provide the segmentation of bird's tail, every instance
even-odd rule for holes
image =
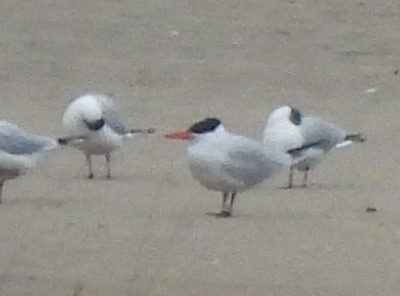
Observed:
[[[41,148],[37,150],[37,152],[46,151],[50,151],[57,148],[59,146],[59,142],[56,139],[45,136],[39,135],[35,135],[34,138],[35,139],[37,144],[37,148]]]
[[[344,141],[336,145],[335,148],[342,148],[354,143],[362,143],[366,141],[366,137],[363,134],[359,133],[353,133],[351,134],[347,134],[344,139]]]

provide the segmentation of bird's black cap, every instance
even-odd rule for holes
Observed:
[[[217,118],[207,118],[194,124],[189,128],[189,131],[192,133],[198,134],[202,134],[214,131],[221,123],[221,121]]]

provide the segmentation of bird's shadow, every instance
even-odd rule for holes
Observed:
[[[311,186],[297,185],[292,185],[290,188],[288,185],[285,185],[278,187],[278,189],[283,190],[288,190],[309,189],[310,187]]]
[[[346,189],[350,189],[355,187],[355,183],[342,183],[338,184],[338,183],[334,184],[330,183],[318,183],[315,182],[311,183],[306,186],[299,184],[301,185],[293,185],[291,188],[286,185],[278,187],[278,189],[283,190],[289,190],[287,191],[294,190],[331,190]]]
[[[36,208],[59,208],[65,205],[67,201],[48,198],[41,197],[37,198],[25,198],[27,199],[20,198],[7,200],[3,201],[2,205],[16,206],[21,205],[28,205],[28,204]]]

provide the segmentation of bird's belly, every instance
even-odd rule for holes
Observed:
[[[87,138],[81,142],[77,143],[76,147],[82,151],[89,154],[94,155],[106,154],[111,152],[121,146],[123,141],[122,136],[114,133],[96,132],[98,133],[93,133],[89,134]]]
[[[230,193],[241,191],[241,186],[244,185],[226,175],[220,164],[205,160],[197,159],[192,158],[189,162],[189,167],[193,178],[197,180],[202,185],[210,190],[224,192],[232,192]]]

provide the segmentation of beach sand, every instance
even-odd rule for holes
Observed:
[[[63,135],[61,117],[68,101],[88,91],[111,95],[119,105],[128,127],[156,127],[157,134],[130,139],[113,156],[113,180],[106,180],[104,158],[95,159],[95,180],[86,180],[86,165],[82,153],[69,147],[55,151],[26,176],[6,184],[0,211],[0,295],[15,296],[89,296],[162,296],[218,296],[271,295],[286,296],[309,295],[337,296],[400,295],[400,183],[399,90],[400,16],[399,1],[350,0],[324,1],[300,0],[241,1],[155,0],[140,1],[72,0],[16,0],[3,2],[0,11],[0,116],[17,124],[29,131],[55,137]],[[261,140],[265,121],[270,111],[283,104],[296,106],[306,114],[320,116],[352,132],[363,132],[368,142],[333,152],[310,176],[311,186],[306,189],[282,190],[288,177],[286,171],[239,196],[231,219],[214,219],[205,213],[220,209],[221,195],[207,190],[191,178],[185,156],[186,143],[165,140],[162,134],[176,128],[185,128],[207,116],[218,116],[230,131]],[[377,212],[366,212],[366,207],[376,207]]]

